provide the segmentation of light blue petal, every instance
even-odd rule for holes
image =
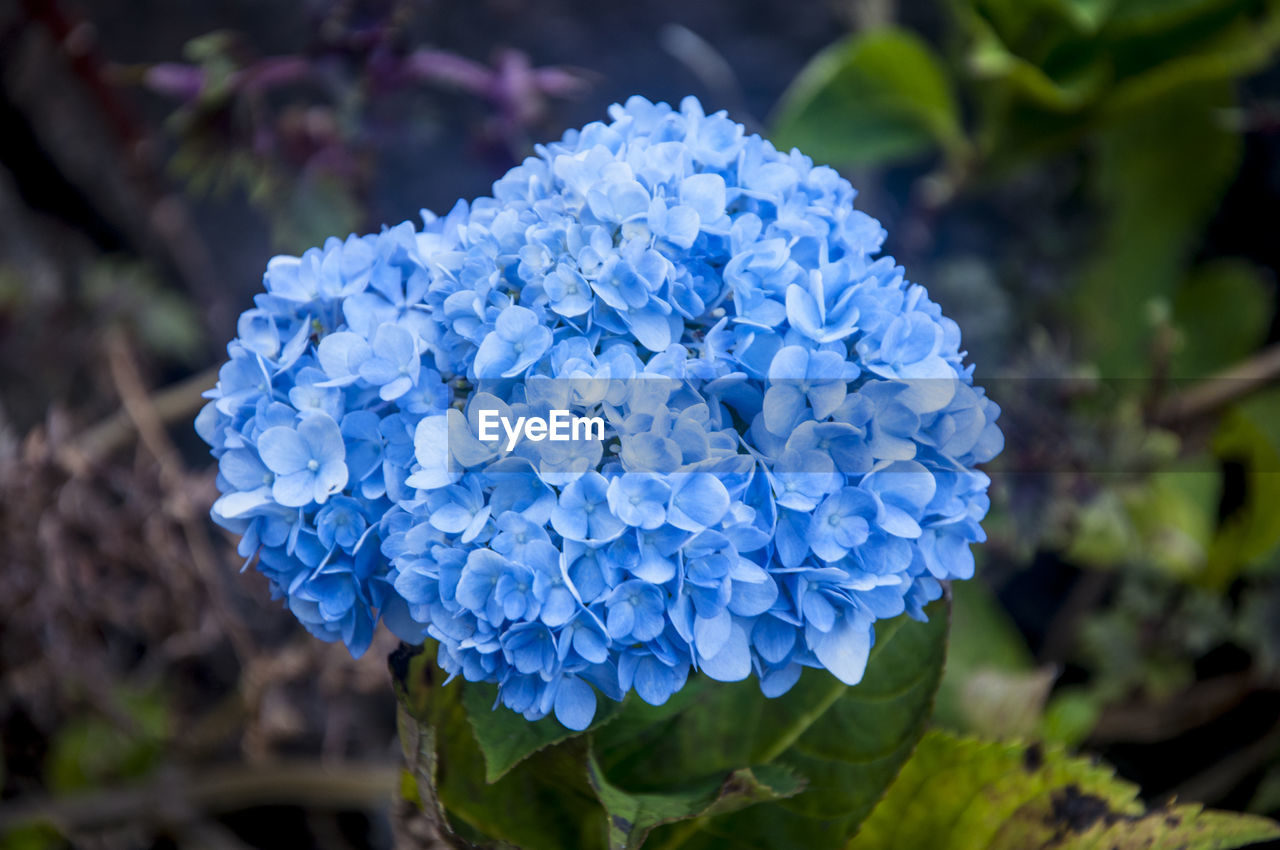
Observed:
[[[532,331],[540,327],[537,314],[527,308],[518,306],[510,306],[501,312],[495,324],[495,330],[503,340],[513,343],[518,342]]]
[[[732,617],[727,610],[722,610],[716,615],[710,618],[696,617],[694,623],[694,644],[700,656],[709,658],[715,656],[729,639],[733,622]]]
[[[366,340],[354,333],[344,331],[328,334],[320,342],[317,349],[317,354],[321,367],[329,379],[329,384],[337,386],[349,385],[358,379],[358,374],[362,364],[372,356],[372,352]]]
[[[788,436],[805,415],[805,396],[794,382],[771,385],[766,392],[763,404],[764,426],[772,433],[781,437]]]
[[[845,399],[847,390],[844,381],[833,381],[811,387],[807,395],[815,418],[820,420],[825,419],[837,410]]]
[[[301,507],[311,503],[315,494],[315,475],[311,471],[304,469],[287,474],[278,475],[272,487],[272,493],[277,502],[286,507]]]
[[[373,351],[380,357],[398,365],[407,364],[418,357],[418,352],[414,336],[406,329],[396,324],[384,323],[377,329],[372,344]]]
[[[630,636],[636,621],[636,609],[629,602],[623,601],[622,602],[609,606],[606,619],[606,626],[610,637],[616,640],[622,640]]]
[[[414,456],[421,468],[408,478],[408,486],[426,490],[435,489],[451,484],[454,478],[449,467],[449,436],[448,417],[442,414],[427,417],[419,421],[414,433]]]
[[[317,412],[306,415],[298,425],[297,434],[307,446],[312,457],[322,462],[343,460],[345,456],[345,444],[338,424],[327,414]]]
[[[575,677],[565,676],[560,682],[556,690],[554,709],[556,717],[565,727],[577,731],[584,730],[591,724],[596,708],[596,697],[593,689],[585,682]]]
[[[624,320],[638,342],[651,352],[662,352],[673,342],[672,321],[670,315],[652,307],[628,310],[624,315]]]
[[[212,510],[215,515],[227,519],[232,519],[241,517],[272,504],[272,488],[266,487],[261,487],[251,491],[229,493],[222,496],[214,503]]]
[[[918,538],[923,531],[915,518],[901,508],[889,503],[882,503],[877,518],[877,523],[887,532],[898,537],[909,538]]]
[[[314,494],[316,502],[323,503],[329,496],[339,492],[344,488],[348,480],[349,474],[345,463],[341,460],[332,460],[322,465],[315,474]]]
[[[240,490],[248,490],[260,487],[267,482],[268,470],[254,453],[247,449],[236,449],[226,452],[219,461],[218,470],[231,485]]]
[[[573,643],[574,650],[585,660],[592,663],[603,663],[608,656],[608,639],[591,628],[583,628],[575,631]]]
[[[577,609],[577,604],[572,595],[566,587],[561,586],[551,589],[543,603],[540,616],[543,622],[548,626],[554,628],[558,627],[569,621]]]
[[[762,582],[756,583],[743,582],[735,580],[732,585],[732,594],[728,609],[737,616],[752,617],[764,613],[772,607],[778,596],[778,587],[771,577]]]
[[[768,375],[769,380],[782,382],[793,381],[798,383],[808,377],[808,369],[810,358],[809,350],[800,346],[789,345],[780,349],[774,356],[769,366]]]
[[[638,660],[633,679],[633,686],[638,696],[648,704],[658,706],[665,704],[670,697],[677,682],[675,672],[651,655]]]
[[[711,473],[695,473],[690,475],[679,475],[672,490],[667,520],[672,526],[688,531],[698,532],[717,524],[727,513],[731,499],[724,485]]]
[[[699,655],[699,667],[709,677],[717,681],[726,682],[740,681],[751,674],[751,655],[746,632],[740,623],[733,621],[728,638],[715,656],[708,658]]]
[[[258,447],[262,460],[270,470],[278,475],[285,475],[305,469],[312,458],[310,449],[295,430],[281,426],[276,426],[265,431],[258,440]]]
[[[809,549],[808,535],[810,517],[806,514],[789,510],[779,510],[775,540],[779,558],[784,567],[792,568],[799,565],[804,559]]]
[[[441,531],[452,534],[458,534],[468,527],[473,518],[473,513],[457,503],[449,503],[441,506],[432,511],[428,520],[431,526]]]
[[[717,174],[703,173],[687,177],[681,182],[678,195],[681,203],[691,208],[698,216],[704,226],[720,219],[725,214],[726,196],[725,180]]]
[[[776,698],[785,694],[793,687],[798,680],[803,670],[802,664],[794,663],[779,669],[771,670],[764,674],[760,681],[761,692],[768,698]]]
[[[810,627],[806,634],[809,645],[817,658],[830,672],[847,685],[857,685],[863,677],[871,645],[870,624],[860,618],[846,615],[839,618],[832,629],[824,633]]]
[[[770,616],[757,619],[752,634],[752,639],[757,651],[762,659],[771,664],[780,663],[790,654],[796,643],[797,633],[796,627]]]

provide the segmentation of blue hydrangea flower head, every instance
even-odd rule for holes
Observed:
[[[271,259],[256,304],[242,315],[217,386],[196,424],[220,464],[213,519],[241,536],[240,547],[309,631],[362,653],[380,621],[406,642],[438,641],[440,665],[453,677],[498,683],[501,703],[533,720],[551,713],[573,730],[589,726],[600,697],[663,703],[697,672],[725,682],[755,676],[768,697],[786,692],[806,667],[822,668],[849,685],[861,680],[879,618],[923,614],[945,580],[970,578],[990,481],[976,467],[1002,450],[997,407],[973,381],[957,328],[881,249],[885,231],[853,205],[855,191],[836,171],[773,145],[689,97],[677,108],[636,97],[610,108],[610,120],[571,130],[501,177],[490,196],[371,235],[332,239],[300,256]],[[573,417],[573,439],[553,435],[560,413]]]

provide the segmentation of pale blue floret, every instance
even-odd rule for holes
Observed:
[[[525,371],[543,355],[551,344],[551,332],[541,323],[536,313],[524,307],[512,306],[503,310],[496,318],[494,328],[484,338],[475,355],[473,370],[478,378],[514,377]]]
[[[264,432],[259,439],[258,448],[264,463],[276,475],[271,490],[274,497],[282,506],[301,507],[313,502],[323,504],[329,496],[341,491],[348,479],[343,438],[337,424],[325,413],[316,413],[302,419],[295,428],[276,426]]]
[[[724,682],[755,676],[767,697],[787,692],[805,667],[823,668],[850,685],[861,680],[879,620],[906,612],[919,619],[947,580],[971,577],[990,481],[974,468],[1002,451],[998,407],[973,382],[956,327],[890,257],[877,257],[886,234],[875,220],[853,208],[854,190],[839,174],[794,151],[784,152],[689,97],[678,108],[633,97],[598,121],[544,146],[494,184],[493,195],[371,235],[329,240],[299,257],[272,258],[253,307],[241,315],[216,387],[195,425],[220,462],[214,519],[241,536],[240,548],[309,631],[363,653],[379,620],[404,641],[437,640],[439,664],[453,677],[498,683],[500,703],[532,720],[551,714],[572,730],[590,725],[600,696],[663,704],[696,672]],[[604,422],[605,438],[579,443],[479,438],[483,410],[512,420],[559,409]]]
[[[667,504],[671,494],[671,486],[656,473],[640,472],[626,472],[611,481],[608,488],[607,497],[608,504],[615,516],[628,525],[648,529],[658,528],[666,520]]]

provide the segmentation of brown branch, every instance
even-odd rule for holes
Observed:
[[[199,511],[188,493],[189,483],[184,472],[180,455],[165,431],[165,423],[152,403],[128,341],[122,332],[114,331],[107,336],[107,357],[110,371],[125,412],[136,428],[143,444],[159,465],[161,482],[183,531],[197,576],[205,586],[214,613],[242,663],[246,663],[255,655],[252,635],[228,598],[216,553],[209,535],[203,511]]]
[[[99,423],[82,432],[57,451],[57,461],[69,473],[75,475],[82,474],[128,444],[137,434],[135,423],[123,407]],[[163,389],[149,397],[149,404],[162,425],[193,417],[204,404],[203,392],[213,387],[217,380],[218,370],[215,366]]]
[[[1250,671],[1219,676],[1195,684],[1174,697],[1155,701],[1136,701],[1110,707],[1104,711],[1090,736],[1090,740],[1094,745],[1119,742],[1134,743],[1152,743],[1170,740],[1219,717],[1239,704],[1252,693],[1269,688],[1271,684]]]
[[[1216,803],[1224,798],[1249,775],[1264,766],[1274,758],[1280,745],[1280,721],[1260,738],[1222,759],[1215,761],[1209,768],[1178,785],[1174,792],[1175,798],[1210,803]]]
[[[1156,410],[1155,418],[1158,423],[1167,425],[1180,424],[1214,413],[1275,381],[1280,380],[1280,343],[1269,347],[1237,365],[1201,381],[1169,399]]]
[[[289,805],[324,808],[374,810],[386,806],[399,781],[399,770],[395,765],[360,763],[332,764],[316,761],[296,761],[261,765],[240,764],[212,769],[201,773],[189,773],[175,769],[144,785],[43,799],[18,801],[0,805],[0,834],[24,825],[48,822],[63,831],[90,831],[130,822],[181,823],[203,816],[216,815],[256,806]]]
[[[231,830],[215,821],[210,820],[196,821],[185,824],[178,831],[179,845],[197,850],[251,850],[251,846],[244,842]]]

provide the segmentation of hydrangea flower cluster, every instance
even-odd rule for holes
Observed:
[[[886,232],[854,206],[850,183],[796,151],[785,153],[690,97],[677,109],[637,97],[610,109],[611,121],[570,131],[495,182],[492,196],[371,235],[332,239],[298,257],[274,257],[196,426],[220,462],[214,519],[242,536],[240,546],[310,632],[363,653],[379,619],[405,641],[438,640],[440,665],[452,675],[499,684],[499,701],[532,720],[552,713],[570,729],[588,726],[599,694],[663,703],[696,671],[726,682],[756,675],[766,696],[787,692],[805,666],[823,668],[850,685],[863,675],[877,620],[906,612],[919,619],[944,580],[972,576],[971,543],[982,540],[989,479],[974,468],[1002,449],[997,407],[971,380],[956,325],[880,249]],[[604,440],[482,440],[485,410],[513,419],[560,409],[604,420]]]

